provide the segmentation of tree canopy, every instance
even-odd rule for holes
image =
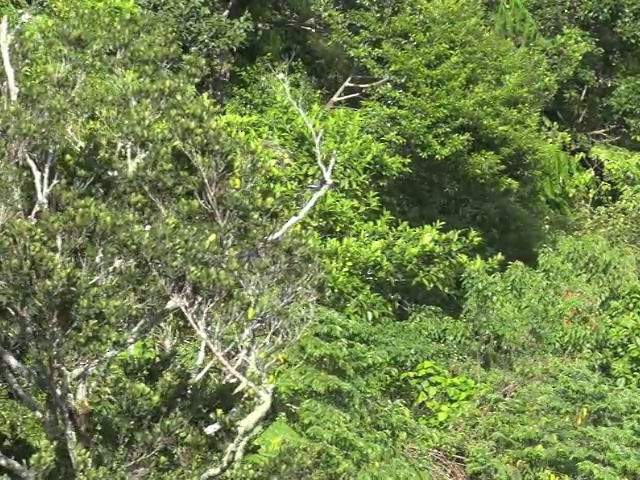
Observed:
[[[278,0],[0,0],[0,478],[15,479],[453,479],[640,479],[640,14],[636,1],[500,0]]]

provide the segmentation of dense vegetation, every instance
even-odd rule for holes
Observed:
[[[640,3],[636,0],[277,0],[0,0],[2,69],[0,89],[0,477],[11,479],[542,479],[640,479]]]

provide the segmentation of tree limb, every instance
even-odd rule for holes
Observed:
[[[260,401],[251,412],[238,423],[237,433],[232,443],[226,449],[220,465],[210,469],[200,476],[200,480],[206,480],[217,477],[226,471],[233,464],[239,461],[243,458],[245,449],[249,441],[259,433],[259,428],[261,423],[268,414],[271,408],[273,397],[273,386],[268,385],[265,390],[265,394]]]
[[[30,395],[23,389],[18,380],[14,375],[21,377],[35,386],[42,388],[42,382],[39,382],[35,375],[31,372],[19,361],[15,357],[12,353],[0,346],[0,368],[4,363],[3,374],[5,379],[18,399],[29,409],[35,413],[37,419],[43,422],[47,435],[53,440],[57,439],[60,435],[60,431],[56,423],[55,417],[43,407]],[[57,395],[54,388],[51,392],[54,399]]]
[[[0,366],[0,370],[15,397],[25,406],[34,413],[39,420],[44,419],[45,416],[42,411],[42,408],[35,399],[26,393],[16,378],[8,368]]]
[[[0,468],[4,468],[17,476],[22,479],[29,480],[34,478],[34,475],[25,467],[21,464],[11,458],[6,456],[0,452]]]
[[[388,77],[374,82],[366,83],[354,83],[352,80],[357,77],[350,76],[341,86],[327,103],[325,108],[329,109],[333,108],[338,103],[353,98],[360,97],[363,91],[344,95],[344,91],[348,88],[357,88],[361,90],[365,90],[371,88],[382,85],[388,81]]]
[[[49,195],[53,187],[58,183],[58,178],[56,174],[51,181],[51,171],[53,164],[53,156],[48,156],[43,173],[26,151],[24,155],[26,161],[31,170],[33,178],[36,194],[36,202],[29,217],[33,221],[37,213],[48,208],[49,200]]]
[[[276,232],[268,236],[266,241],[270,242],[278,240],[286,234],[289,230],[303,219],[314,206],[320,198],[326,194],[332,187],[334,183],[332,176],[332,172],[336,162],[336,158],[335,154],[332,155],[328,165],[325,162],[325,156],[322,146],[322,140],[323,134],[322,130],[317,130],[313,123],[299,101],[296,101],[293,97],[290,85],[287,78],[283,73],[277,76],[283,87],[284,92],[289,102],[295,109],[307,128],[313,141],[316,162],[321,173],[322,177],[319,187],[309,201]]]
[[[331,162],[326,172],[326,176],[329,180],[325,180],[320,189],[318,189],[307,203],[301,208],[297,214],[293,216],[276,232],[268,236],[266,240],[270,242],[278,240],[286,234],[288,230],[301,221],[314,206],[320,198],[326,194],[328,190],[332,187],[333,183],[331,179],[331,174],[333,167],[335,164],[335,157],[332,157]]]
[[[14,373],[26,379],[35,383],[33,376],[29,370],[10,352],[0,345],[0,359],[4,365],[10,369]]]
[[[252,388],[258,396],[262,396],[262,389],[259,388],[229,362],[223,354],[213,343],[204,330],[200,327],[199,322],[196,321],[194,313],[195,308],[187,302],[187,299],[182,295],[174,295],[171,301],[179,306],[181,310],[193,329],[205,344],[209,350],[226,371],[242,384]]]
[[[18,88],[15,81],[15,72],[10,62],[9,47],[11,40],[8,30],[8,16],[3,16],[0,26],[0,51],[7,81],[7,85],[9,93],[10,102],[16,102],[18,95]]]

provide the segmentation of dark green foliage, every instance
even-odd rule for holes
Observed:
[[[619,142],[623,145],[636,147],[638,138],[638,114],[633,99],[637,97],[637,77],[640,66],[638,52],[638,41],[640,33],[640,8],[636,1],[618,0],[604,2],[590,1],[583,2],[546,0],[511,1],[501,1],[497,10],[498,25],[506,24],[519,26],[520,30],[535,31],[540,35],[533,46],[530,41],[526,45],[536,51],[545,50],[549,57],[565,65],[557,65],[560,87],[548,111],[550,117],[572,131],[577,142],[593,143],[604,139]],[[518,43],[524,31],[517,31],[501,29]]]
[[[313,265],[295,240],[285,249],[265,247],[254,260],[247,257],[281,222],[281,212],[262,206],[269,166],[258,161],[256,149],[236,136],[236,117],[227,117],[194,88],[203,64],[197,57],[184,56],[166,24],[125,1],[109,7],[49,3],[50,12],[29,24],[16,46],[15,64],[20,66],[20,101],[3,111],[4,166],[14,176],[8,184],[13,190],[3,207],[0,268],[1,344],[34,374],[21,375],[22,388],[42,406],[32,406],[33,416],[53,414],[50,426],[33,435],[12,431],[9,444],[28,444],[13,455],[49,478],[70,478],[74,475],[123,476],[152,469],[157,477],[189,478],[207,466],[204,450],[219,449],[233,435],[229,431],[217,446],[201,432],[216,411],[221,418],[233,407],[241,411],[253,404],[252,396],[224,393],[235,389],[219,378],[203,387],[192,386],[199,343],[174,307],[166,307],[177,293],[222,303],[206,320],[216,325],[220,342],[231,342],[230,351],[240,348],[232,342],[251,321],[287,323],[286,331],[294,335],[309,313],[299,300],[311,292]],[[52,187],[46,198],[36,199],[33,191],[34,176],[38,186],[44,176]],[[3,374],[15,376],[22,371],[3,363]],[[255,362],[270,361],[269,346]],[[19,390],[7,376],[16,404]],[[72,422],[77,430],[73,437],[66,433]],[[289,334],[283,330],[277,337],[284,342]],[[146,340],[135,333],[147,330]],[[61,405],[68,395],[74,403]]]
[[[542,57],[513,47],[511,43],[500,39],[482,19],[482,11],[476,1],[407,2],[389,14],[383,7],[354,12],[342,22],[338,37],[365,72],[375,78],[389,78],[388,84],[373,93],[373,101],[364,104],[370,128],[391,145],[394,151],[410,160],[410,170],[385,191],[386,202],[392,210],[412,224],[422,224],[441,220],[450,228],[477,228],[482,232],[490,248],[505,251],[511,256],[530,259],[533,249],[542,238],[543,194],[538,190],[540,177],[546,173],[548,156],[553,155],[553,147],[541,136],[538,113],[552,92],[553,78]]]

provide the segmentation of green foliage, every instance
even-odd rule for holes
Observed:
[[[414,404],[421,410],[425,410],[427,417],[427,423],[436,426],[443,423],[456,416],[474,392],[475,383],[472,379],[462,376],[453,376],[443,367],[434,362],[428,361],[418,365],[415,371],[403,373],[400,379],[408,379],[409,384],[418,390],[418,394]]]
[[[639,447],[637,431],[640,420],[638,416],[638,398],[636,392],[613,385],[604,378],[590,370],[587,364],[563,358],[546,358],[540,355],[536,361],[527,360],[518,363],[510,374],[494,373],[486,379],[488,387],[478,401],[478,410],[459,421],[457,430],[450,438],[456,438],[458,450],[464,452],[467,472],[475,478],[483,479],[502,478],[539,478],[622,479],[637,478],[640,473],[640,464],[635,453]]]
[[[214,98],[222,98],[226,90],[228,81],[236,61],[236,51],[246,43],[253,26],[246,16],[238,18],[229,18],[224,13],[222,2],[208,2],[204,0],[139,0],[135,3],[142,8],[159,16],[175,34],[182,50],[187,53],[197,54],[206,61],[206,69],[202,74],[199,84],[200,89],[208,91]]]
[[[477,1],[443,1],[405,3],[389,12],[382,5],[352,12],[341,21],[337,37],[365,73],[376,78],[389,78],[388,84],[372,93],[372,100],[362,105],[371,129],[400,155],[410,160],[410,170],[385,191],[385,201],[397,215],[415,225],[442,220],[451,228],[476,228],[483,234],[489,246],[517,257],[529,258],[533,248],[543,235],[541,218],[544,211],[538,180],[545,170],[550,147],[540,134],[538,113],[553,90],[554,79],[541,55],[514,48],[513,43],[500,39],[483,20],[483,13]]]
[[[620,245],[624,244],[637,246],[640,239],[638,227],[640,198],[637,181],[640,173],[637,153],[625,149],[601,145],[591,149],[591,154],[602,167],[603,171],[600,179],[590,193],[591,203],[597,207],[588,209],[581,214],[582,228],[591,231],[595,231],[608,238],[613,242]]]
[[[9,15],[9,54],[19,89],[17,102],[10,101],[3,63],[0,90],[0,474],[18,478],[283,479],[639,479],[640,383],[640,214],[638,7],[634,1],[469,0],[355,1],[41,0],[0,2],[0,13]]]
[[[498,34],[510,39],[518,46],[533,46],[539,39],[539,34],[537,25],[531,14],[527,9],[524,0],[500,0],[496,8],[495,15],[496,29]]]
[[[536,269],[532,269],[516,263],[503,273],[490,273],[483,269],[469,272],[466,281],[470,288],[465,306],[464,318],[468,323],[470,336],[478,341],[475,353],[487,366],[495,363],[504,365],[516,358],[544,353],[566,354],[592,353],[603,348],[599,343],[607,333],[609,327],[605,321],[611,304],[623,298],[637,283],[637,258],[634,250],[611,244],[598,236],[588,235],[581,238],[562,238],[554,249],[541,253]]]
[[[328,310],[319,318],[319,322],[300,344],[297,349],[290,352],[278,375],[279,407],[286,415],[291,426],[304,440],[294,448],[282,450],[265,471],[276,473],[282,478],[360,478],[365,479],[400,478],[427,478],[428,463],[411,454],[412,448],[427,453],[419,439],[428,437],[429,431],[413,417],[409,406],[413,399],[397,396],[403,389],[399,374],[417,363],[419,357],[427,354],[417,334],[420,330],[419,324],[407,329],[389,320],[371,325],[367,320],[341,315]]]
[[[554,101],[548,108],[549,116],[570,130],[578,143],[592,144],[606,138],[626,146],[637,145],[638,112],[635,107],[638,98],[637,79],[639,65],[637,57],[640,10],[636,1],[623,0],[574,2],[569,0],[530,0],[523,2],[507,2],[518,3],[517,8],[506,10],[504,2],[500,2],[499,21],[523,25],[522,18],[526,18],[528,30],[536,30],[542,36],[532,50],[543,51],[558,67],[559,88]]]
[[[199,58],[182,54],[169,24],[126,3],[49,3],[47,12],[30,22],[16,39],[13,60],[19,74],[20,100],[2,112],[3,169],[14,176],[5,180],[13,189],[4,200],[0,246],[2,289],[0,293],[0,340],[34,376],[21,379],[27,392],[55,414],[52,426],[36,435],[18,429],[10,435],[15,457],[53,478],[71,478],[75,473],[93,478],[119,477],[152,470],[156,478],[194,478],[233,436],[234,422],[230,421],[219,444],[202,433],[212,411],[250,410],[255,402],[250,393],[237,394],[216,366],[206,387],[191,386],[200,341],[174,308],[164,306],[180,291],[220,304],[205,317],[232,351],[240,349],[232,340],[258,320],[264,325],[287,324],[273,343],[254,333],[260,344],[253,364],[272,361],[275,345],[288,340],[307,321],[310,311],[299,302],[311,292],[313,265],[295,239],[285,249],[264,247],[259,255],[250,253],[286,219],[261,203],[268,191],[269,166],[258,162],[258,152],[237,133],[243,119],[223,113],[195,88],[203,65]],[[63,415],[74,415],[77,439],[59,436],[69,425]],[[37,450],[44,432],[46,440],[58,444],[53,455]],[[133,342],[138,331],[149,330],[145,341]],[[60,406],[59,394],[79,399]],[[38,416],[36,406],[26,416],[25,425]],[[34,189],[52,187],[37,199]],[[242,371],[251,378],[255,375],[250,366]],[[9,413],[15,422],[24,412]]]
[[[456,274],[466,262],[466,254],[481,242],[476,232],[443,231],[443,224],[414,227],[395,218],[383,208],[379,192],[406,169],[406,161],[367,131],[367,111],[326,107],[302,76],[299,88],[290,93],[309,113],[310,120],[323,135],[323,148],[337,158],[334,174],[336,187],[328,198],[303,221],[317,234],[315,247],[327,270],[326,287],[330,294],[330,305],[339,308],[346,305],[362,314],[368,310],[372,316],[384,315],[383,311],[369,306],[370,298],[357,298],[370,292],[394,300],[401,298],[408,303],[419,303],[434,300],[447,303],[444,295],[454,291]],[[318,172],[307,127],[292,106],[280,82],[266,81],[263,71],[247,72],[246,82],[251,86],[243,90],[236,103],[231,103],[228,109],[252,120],[245,124],[243,134],[254,143],[270,145],[279,157],[268,160],[279,167],[273,169],[271,201],[295,205],[299,200],[299,185],[318,182]],[[259,95],[258,90],[272,92],[268,97]],[[275,103],[264,102],[264,98],[277,98]]]

